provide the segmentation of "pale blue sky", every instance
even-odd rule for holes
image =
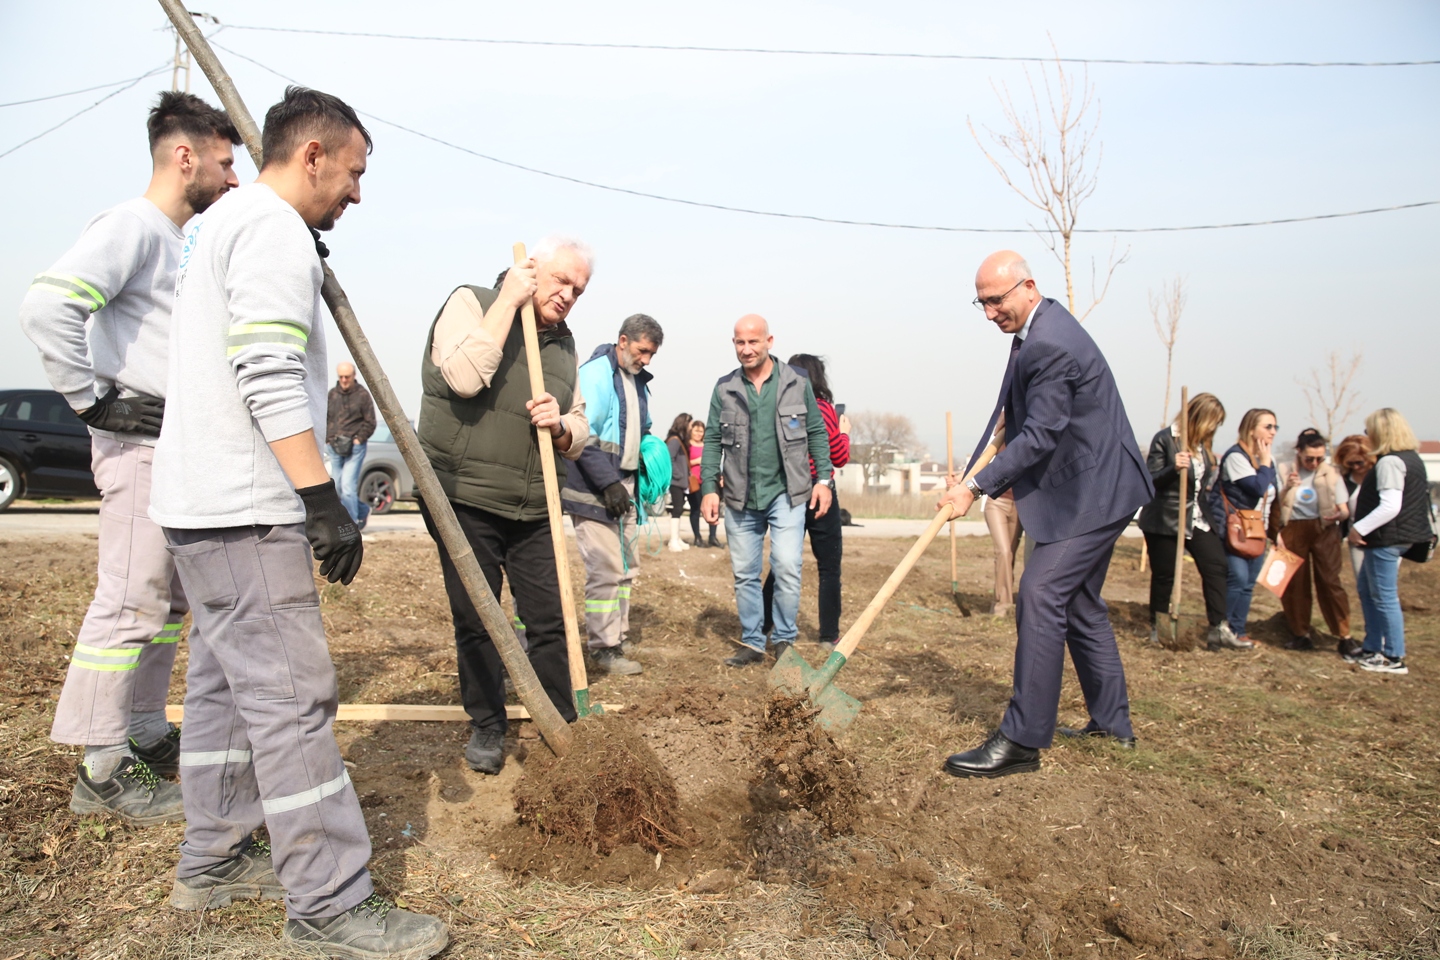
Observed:
[[[424,330],[452,287],[492,281],[514,242],[558,230],[584,235],[598,251],[598,269],[571,322],[585,356],[633,311],[652,313],[668,332],[653,368],[656,432],[681,408],[703,417],[713,380],[734,366],[728,331],[744,312],[770,318],[779,355],[813,351],[828,356],[837,398],[851,409],[907,412],[937,456],[944,453],[944,410],[956,411],[957,448],[968,452],[995,398],[1007,342],[970,306],[975,266],[993,248],[1013,245],[1028,255],[1044,293],[1063,299],[1063,272],[1036,238],[912,232],[785,221],[689,208],[571,185],[507,169],[373,122],[376,144],[362,198],[329,237],[333,265],[410,414],[415,413]],[[713,202],[856,219],[1023,228],[1029,212],[988,167],[964,125],[1002,122],[990,81],[1024,84],[1019,64],[527,48],[285,35],[226,29],[215,40],[374,114],[519,163],[621,186]],[[1158,426],[1164,370],[1146,293],[1181,273],[1192,291],[1177,351],[1176,382],[1218,393],[1231,413],[1221,440],[1228,440],[1247,406],[1274,407],[1286,437],[1308,424],[1297,379],[1335,350],[1364,349],[1363,409],[1398,406],[1425,438],[1440,438],[1432,289],[1440,246],[1440,206],[1331,222],[1121,238],[1132,254],[1087,325],[1110,359],[1141,442]],[[1065,56],[1196,59],[1440,59],[1440,7],[1432,3],[1008,3],[725,3],[381,4],[205,1],[223,23],[498,38],[1044,55],[1052,37]],[[1210,223],[1307,215],[1440,199],[1440,67],[1315,69],[1092,66],[1105,152],[1098,191],[1082,211],[1082,225],[1105,227]],[[148,176],[143,115],[169,74],[148,80],[0,162],[0,305],[0,386],[42,385],[37,355],[12,318],[30,280],[69,246],[92,214],[142,192]],[[7,2],[0,6],[0,103],[136,76],[171,56],[160,7],[148,2]],[[0,110],[0,152],[95,100],[98,93]],[[253,114],[279,98],[283,80],[221,52]],[[1105,236],[1079,240],[1080,261],[1109,249]],[[346,351],[331,325],[333,359]],[[197,67],[194,91],[212,96]]]

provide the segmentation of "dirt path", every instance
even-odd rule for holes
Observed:
[[[484,778],[462,764],[463,724],[345,723],[336,728],[375,841],[374,870],[384,892],[452,923],[451,957],[519,956],[950,957],[1431,957],[1440,953],[1440,835],[1436,815],[1440,570],[1404,565],[1410,677],[1377,677],[1346,666],[1330,652],[1287,653],[1277,603],[1261,590],[1252,619],[1261,648],[1239,656],[1162,650],[1144,644],[1146,576],[1137,572],[1138,543],[1122,541],[1107,590],[1127,669],[1140,749],[1130,754],[1096,742],[1056,745],[1037,774],[987,782],[954,780],[939,772],[945,754],[976,744],[997,721],[1008,697],[1014,621],[988,617],[989,544],[961,541],[963,617],[950,595],[947,542],[927,553],[839,681],[865,708],[835,747],[857,773],[857,822],[836,833],[761,777],[757,738],[768,691],[763,670],[736,672],[721,665],[739,631],[724,551],[645,556],[631,620],[642,677],[592,680],[594,697],[633,705],[626,712],[675,781],[687,836],[658,855],[633,844],[609,852],[541,839],[518,823],[511,799],[528,755],[546,749],[518,724],[505,772]],[[136,831],[67,813],[75,754],[45,739],[68,652],[93,587],[93,538],[0,543],[0,896],[0,957],[278,956],[279,905],[239,906],[197,919],[165,908],[179,829]],[[421,537],[391,536],[375,546],[352,587],[326,586],[321,597],[344,702],[456,703],[451,629],[432,545]],[[904,553],[905,540],[847,543],[845,597],[848,623]],[[807,564],[800,651],[816,662],[813,568]],[[1061,723],[1084,723],[1083,703],[1071,676],[1062,694]]]

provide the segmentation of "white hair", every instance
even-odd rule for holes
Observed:
[[[1033,279],[1033,275],[1027,262],[1021,258],[1010,262],[1005,268],[1005,271],[1012,280],[1021,281],[1028,279]]]
[[[551,260],[561,249],[571,249],[584,260],[589,270],[593,273],[595,265],[595,258],[593,250],[589,244],[573,235],[553,234],[543,238],[530,249],[529,254],[538,264]]]

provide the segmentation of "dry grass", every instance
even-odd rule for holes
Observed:
[[[930,519],[934,517],[938,493],[913,495],[889,493],[866,493],[862,494],[846,494],[841,497],[841,505],[856,518]]]

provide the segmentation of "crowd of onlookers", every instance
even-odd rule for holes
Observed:
[[[1152,623],[1169,610],[1181,524],[1181,474],[1186,476],[1183,537],[1201,581],[1209,627],[1207,642],[1211,650],[1252,648],[1248,620],[1254,588],[1267,559],[1283,558],[1293,570],[1280,596],[1292,651],[1315,649],[1312,611],[1315,600],[1341,657],[1367,671],[1406,674],[1403,616],[1398,594],[1398,569],[1402,557],[1423,562],[1433,554],[1435,535],[1428,481],[1414,432],[1399,411],[1385,407],[1367,416],[1364,434],[1349,435],[1333,447],[1319,431],[1308,427],[1296,439],[1293,460],[1277,464],[1273,451],[1278,428],[1273,411],[1250,408],[1241,418],[1236,441],[1217,457],[1213,440],[1226,415],[1220,400],[1203,392],[1190,400],[1173,425],[1161,429],[1151,441],[1147,462],[1157,493],[1139,518],[1152,568],[1150,603]],[[1363,642],[1352,636],[1350,603],[1341,579],[1347,547],[1364,621]],[[1186,442],[1181,450],[1182,418]]]

